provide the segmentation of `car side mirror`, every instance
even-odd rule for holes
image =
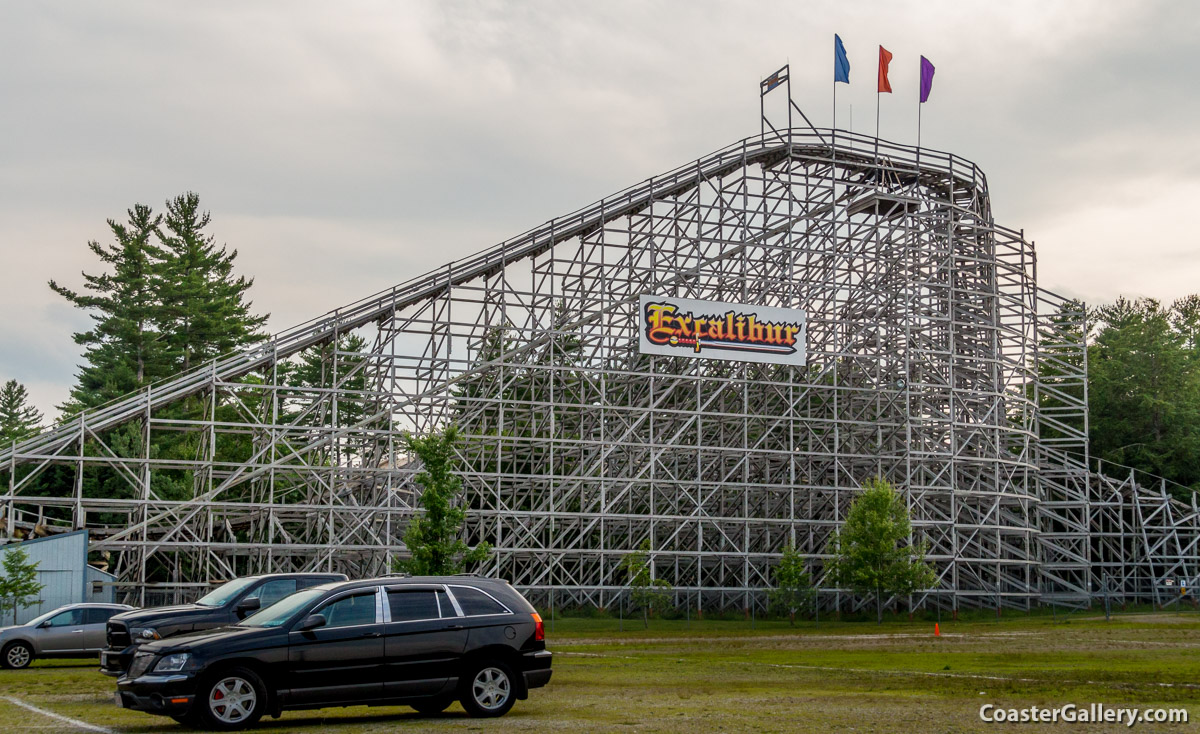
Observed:
[[[52,626],[51,622],[50,620],[46,620],[39,624],[38,627],[40,629],[48,628]]]
[[[256,597],[242,600],[237,604],[236,611],[239,616],[243,618],[253,611],[258,610],[261,606],[261,599]]]
[[[298,627],[299,631],[308,631],[327,625],[327,618],[322,614],[310,614],[305,618]]]

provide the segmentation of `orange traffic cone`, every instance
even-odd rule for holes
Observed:
[[[934,636],[936,637],[940,637],[940,628],[939,624],[935,622],[935,627]]]

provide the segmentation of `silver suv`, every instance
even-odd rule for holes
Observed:
[[[134,609],[127,605],[92,603],[79,603],[64,606],[42,615],[23,625],[0,628],[0,666],[11,669],[25,668],[37,657],[75,658],[98,655],[106,646],[105,631],[107,622],[113,615]]]

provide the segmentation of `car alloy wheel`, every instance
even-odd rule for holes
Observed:
[[[23,668],[29,665],[32,659],[32,652],[28,646],[22,643],[16,643],[9,646],[5,652],[4,661],[7,667],[16,669]]]
[[[487,711],[494,711],[503,707],[511,695],[511,682],[506,672],[496,667],[485,667],[477,673],[472,683],[471,690],[472,697],[479,707]]]
[[[213,718],[224,724],[236,725],[248,720],[254,712],[258,697],[254,687],[249,681],[237,676],[230,676],[220,680],[212,686],[209,692],[208,705]]]

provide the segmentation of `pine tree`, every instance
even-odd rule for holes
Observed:
[[[106,268],[100,275],[84,274],[84,287],[79,293],[50,281],[51,288],[92,317],[93,329],[74,335],[77,342],[86,346],[85,361],[68,401],[59,407],[67,414],[94,407],[265,337],[260,331],[266,317],[253,315],[245,296],[253,281],[232,275],[236,253],[217,246],[205,230],[212,218],[200,210],[198,195],[189,192],[167,202],[167,215],[155,215],[148,206],[138,204],[128,211],[128,222],[108,221],[115,243],[106,246],[92,240],[88,246]],[[85,496],[122,497],[130,491],[128,478],[106,466],[88,467],[82,484]],[[151,457],[194,459],[198,437],[192,432],[158,432],[152,437]],[[102,440],[119,455],[139,455],[143,450],[142,425],[134,421],[109,431]],[[187,496],[193,482],[190,471],[164,470],[153,473],[152,487],[160,496],[177,499]],[[189,398],[158,410],[158,416],[175,419],[198,417],[203,412],[197,399]],[[237,443],[241,437],[220,437],[218,444]]]
[[[147,206],[139,204],[128,210],[128,223],[107,220],[115,242],[107,246],[93,240],[87,246],[111,270],[97,275],[84,274],[85,292],[76,292],[50,281],[50,287],[77,307],[89,311],[94,322],[93,329],[73,335],[76,343],[86,346],[85,361],[69,399],[60,409],[67,414],[105,403],[170,373],[153,323],[159,307],[157,293],[161,284],[159,273],[162,252],[153,240],[162,219]]]
[[[39,432],[43,418],[42,414],[33,406],[28,403],[28,396],[26,388],[15,380],[8,380],[0,390],[0,446],[6,446],[23,440]]]
[[[1048,316],[1051,328],[1039,329],[1038,383],[1027,386],[1027,394],[1030,399],[1036,399],[1041,418],[1039,425],[1040,436],[1045,441],[1083,434],[1085,428],[1083,416],[1077,409],[1086,399],[1085,381],[1075,376],[1085,374],[1086,338],[1078,317],[1085,311],[1082,302],[1069,299],[1059,306],[1058,311]],[[1024,426],[1025,414],[1013,415],[1014,426]]]
[[[361,366],[365,358],[361,354],[366,348],[366,339],[359,335],[350,333],[341,335],[336,343],[330,342],[303,350],[298,356],[299,361],[286,370],[285,382],[291,386],[299,388],[298,393],[303,395],[303,388],[331,389],[335,386],[344,391],[362,391],[366,389],[366,375]],[[365,416],[363,397],[354,396],[338,402],[337,426],[353,426]],[[311,414],[298,421],[298,425],[333,425],[333,416],[325,409],[318,414]]]
[[[1115,303],[1097,308],[1091,315],[1098,328],[1088,350],[1088,392],[1090,416],[1089,424],[1092,455],[1111,462],[1132,467],[1195,488],[1200,482],[1200,384],[1200,360],[1195,346],[1198,320],[1195,301],[1183,298],[1169,310],[1153,299],[1128,300],[1120,297]],[[1182,501],[1190,502],[1188,490],[1172,487]]]
[[[166,217],[161,228],[164,259],[162,270],[163,287],[161,294],[162,303],[157,318],[169,360],[182,371],[265,338],[260,330],[268,317],[251,314],[251,302],[244,299],[254,280],[243,276],[233,277],[233,266],[238,251],[215,245],[215,238],[204,231],[211,221],[211,214],[200,209],[198,194],[188,192],[168,201]]]

